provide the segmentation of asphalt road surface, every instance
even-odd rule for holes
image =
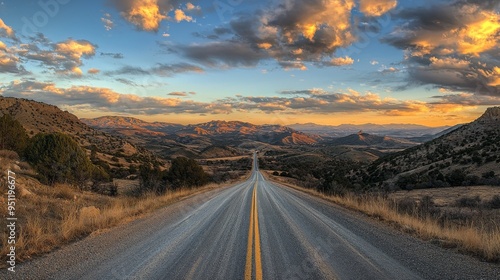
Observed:
[[[14,274],[3,269],[0,273],[0,279],[226,279],[500,279],[500,265],[482,262],[474,258],[435,246],[400,233],[385,225],[298,191],[266,181],[255,164],[249,180],[231,187],[194,196],[164,208],[147,217],[118,227],[104,233],[86,238],[45,256],[17,266]]]

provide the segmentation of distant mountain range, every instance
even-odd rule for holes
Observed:
[[[360,132],[343,137],[334,139],[328,142],[329,144],[334,145],[359,146],[365,146],[381,148],[405,148],[414,146],[419,144],[409,140],[390,137],[388,136],[381,136],[365,133],[360,131]]]
[[[304,124],[297,124],[289,125],[289,127],[302,132],[315,134],[324,137],[342,137],[358,133],[360,131],[371,134],[401,138],[408,138],[425,137],[421,140],[430,140],[429,138],[451,127],[448,126],[436,127],[429,127],[421,125],[409,124],[385,124],[387,125],[369,124],[354,125],[352,124],[344,124],[336,126],[322,125],[311,123]]]
[[[127,117],[106,116],[93,119],[82,119],[82,121],[92,127],[100,129],[118,132],[123,134],[127,134],[127,130],[132,131],[137,135],[148,135],[155,136],[160,135],[168,139],[177,140],[182,143],[188,144],[193,141],[205,140],[216,143],[223,143],[229,141],[236,142],[247,139],[275,145],[287,144],[291,145],[304,144],[315,144],[322,140],[320,136],[306,134],[287,127],[276,125],[254,125],[249,123],[236,121],[212,121],[205,123],[190,125],[183,125],[158,122],[150,123],[135,118]]]
[[[203,158],[211,155],[215,156],[224,155],[239,155],[247,153],[249,149],[261,148],[267,145],[315,145],[323,141],[321,137],[297,131],[288,127],[276,125],[256,125],[244,122],[234,121],[213,121],[205,123],[190,125],[185,125],[157,122],[152,123],[129,117],[106,116],[93,119],[82,119],[81,121],[92,127],[114,135],[125,137],[134,143],[145,146],[149,149],[167,158],[179,156],[185,156],[197,158]]]

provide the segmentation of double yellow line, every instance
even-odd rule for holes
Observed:
[[[257,200],[257,187],[258,183],[256,180],[254,187],[252,198],[252,202],[250,216],[250,221],[248,237],[247,250],[246,262],[245,271],[245,280],[252,280],[253,264],[253,249],[255,246],[255,280],[262,280],[262,272],[261,249],[260,244],[259,225],[258,221]]]

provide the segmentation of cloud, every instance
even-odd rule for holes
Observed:
[[[78,40],[68,39],[68,40],[50,45],[50,49],[46,50],[40,49],[37,45],[31,44],[27,44],[21,45],[22,49],[18,53],[24,58],[40,62],[57,73],[66,75],[81,76],[82,72],[79,67],[83,65],[82,58],[92,58],[95,54],[96,46],[85,40]]]
[[[197,6],[189,2],[187,3],[186,4],[186,10],[190,12],[193,12],[197,14],[201,14],[201,7],[199,6]]]
[[[174,20],[177,22],[185,21],[189,22],[193,21],[193,18],[191,16],[187,16],[181,9],[176,9],[174,12]]]
[[[101,22],[104,24],[104,29],[105,27],[106,31],[110,31],[114,27],[114,23],[111,18],[111,15],[108,13],[104,14],[104,17],[101,18]]]
[[[355,33],[358,27],[352,25],[352,12],[355,7],[355,0],[333,0],[329,1],[317,0],[288,0],[261,11],[250,14],[240,14],[231,21],[229,25],[230,29],[217,27],[214,31],[216,36],[233,33],[233,37],[224,41],[206,43],[189,46],[178,46],[179,52],[184,54],[188,58],[213,66],[255,66],[260,60],[275,59],[285,70],[299,64],[301,69],[304,64],[311,63],[320,66],[332,66],[347,65],[348,60],[342,61],[334,57],[335,52],[340,48],[347,48],[358,39]],[[236,53],[240,53],[242,58],[238,59]]]
[[[366,15],[367,16],[380,16],[395,8],[397,5],[397,0],[360,0],[360,11]]]
[[[107,56],[117,59],[123,59],[124,57],[122,53],[105,53],[101,52],[100,55],[103,56]]]
[[[146,69],[141,67],[131,66],[125,66],[119,69],[112,71],[108,71],[104,73],[109,76],[120,75],[135,75],[133,76],[142,75],[156,75],[164,77],[169,77],[178,74],[188,72],[193,72],[200,73],[204,71],[201,67],[186,63],[168,64],[163,64],[159,63],[153,67]]]
[[[298,61],[280,61],[279,64],[284,70],[289,70],[296,69],[304,71],[308,69],[307,68],[302,62]]]
[[[184,56],[209,67],[234,67],[243,66],[247,67],[254,66],[262,59],[268,57],[266,53],[252,48],[248,45],[241,42],[225,41],[214,42],[203,44],[195,44],[184,46],[178,46],[177,48]]]
[[[118,78],[115,80],[126,85],[136,87],[138,87],[141,86],[136,83],[128,79],[122,78]]]
[[[452,91],[474,93],[480,95],[487,95],[500,96],[500,83],[498,83],[500,73],[495,70],[500,67],[500,53],[497,48],[500,43],[500,15],[495,9],[498,5],[498,1],[488,0],[484,1],[458,0],[450,4],[439,3],[429,6],[406,9],[393,13],[393,17],[401,23],[387,36],[381,40],[405,51],[405,59],[403,63],[408,70],[408,86],[417,85],[430,85]]]
[[[186,15],[186,11],[191,14],[200,15],[201,13],[201,7],[196,6],[189,2],[185,6],[185,10],[178,8],[181,1],[173,0],[108,0],[118,10],[123,18],[134,25],[139,30],[151,32],[158,32],[162,21],[167,20],[172,20],[176,22],[186,21],[190,22],[194,20],[192,16]],[[168,16],[169,12],[173,12],[173,18]]]
[[[412,56],[420,56],[431,53],[439,53],[444,54],[451,52],[460,55],[466,55],[479,56],[483,53],[494,49],[498,44],[500,39],[498,35],[500,31],[500,14],[490,8],[491,1],[484,1],[480,3],[474,3],[474,1],[468,1],[463,0],[457,1],[450,5],[438,4],[430,6],[406,9],[395,14],[396,19],[400,19],[406,23],[395,29],[389,36],[385,38],[385,41],[393,45],[404,49],[408,48]]]
[[[0,73],[24,74],[28,73],[20,63],[20,59],[19,58],[16,54],[14,49],[7,46],[4,42],[0,41]]]
[[[195,92],[170,92],[168,97],[144,97],[132,94],[125,94],[116,92],[108,88],[86,86],[58,87],[53,83],[40,82],[31,80],[22,80],[9,83],[0,86],[0,95],[32,99],[70,109],[103,112],[121,113],[137,115],[176,114],[228,114],[236,112],[258,112],[267,113],[328,115],[338,113],[357,113],[370,112],[388,116],[408,116],[432,113],[439,113],[446,114],[485,105],[496,105],[500,103],[500,98],[489,96],[479,96],[471,94],[448,94],[432,97],[435,101],[427,102],[412,100],[400,100],[392,98],[382,97],[376,93],[368,92],[362,93],[352,90],[343,93],[326,91],[322,89],[312,89],[280,92],[280,96],[243,96],[239,95],[209,102],[198,102],[185,98]],[[122,79],[125,84],[129,81]]]
[[[383,66],[379,71],[379,72],[384,74],[391,73],[395,73],[400,71],[400,69],[393,67],[387,67]]]
[[[331,59],[328,63],[327,61],[326,65],[331,66],[339,66],[352,65],[354,62],[355,61],[351,58],[347,56],[343,57],[338,57]]]
[[[100,70],[95,68],[90,68],[87,72],[90,74],[96,74],[100,73]]]
[[[196,114],[226,114],[232,111],[229,105],[222,103],[206,103],[189,100],[182,100],[178,98],[148,97],[143,97],[131,94],[122,94],[107,88],[84,86],[74,86],[67,88],[61,88],[57,87],[52,83],[48,83],[32,81],[14,81],[0,88],[0,92],[4,96],[9,96],[21,98],[28,98],[71,109],[86,110],[101,112],[124,113],[138,115],[175,114],[185,113]]]
[[[373,65],[377,65],[380,63],[378,62],[379,61],[374,60],[370,61],[370,64]]]
[[[190,95],[194,95],[197,93],[193,92],[171,92],[166,95],[173,96],[182,97],[186,97]]]
[[[17,40],[15,34],[14,30],[11,27],[4,23],[4,22],[0,17],[0,37],[6,37],[8,38]]]
[[[156,0],[109,0],[120,12],[121,16],[138,28],[140,30],[156,32],[159,30],[160,23],[167,18],[166,14],[174,8],[170,1]]]

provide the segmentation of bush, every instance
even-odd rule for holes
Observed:
[[[476,197],[462,197],[458,199],[457,198],[456,205],[459,207],[468,207],[470,208],[477,207],[481,201],[480,197],[478,196],[474,196]]]
[[[9,114],[4,114],[0,119],[0,149],[4,149],[16,151],[20,155],[22,155],[25,149],[28,142],[29,138],[25,130],[22,126],[18,121],[13,119]]]
[[[201,186],[209,182],[209,176],[203,169],[194,159],[190,159],[183,157],[179,157],[172,160],[172,165],[167,175],[168,181],[170,181],[173,188],[188,187]]]
[[[26,150],[26,156],[27,160],[37,171],[41,182],[46,184],[53,185],[57,183],[67,183],[83,185],[86,180],[90,179],[94,169],[94,167],[88,158],[85,151],[80,147],[74,139],[67,135],[62,133],[54,133],[52,134],[38,134],[31,139]]]
[[[157,194],[161,194],[165,192],[167,186],[162,172],[158,167],[152,167],[148,165],[141,165],[139,169],[139,173],[140,189],[142,193],[153,192]]]
[[[500,196],[498,195],[494,195],[490,201],[489,200],[488,206],[493,209],[500,209]]]

